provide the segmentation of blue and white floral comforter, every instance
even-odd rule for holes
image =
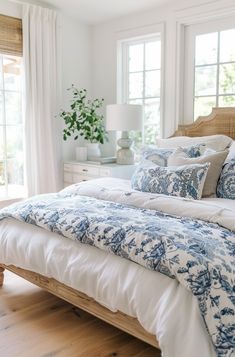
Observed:
[[[143,266],[148,269],[157,271],[177,280],[194,294],[198,300],[200,310],[219,357],[235,356],[235,232],[217,224],[189,217],[180,217],[153,209],[146,209],[111,201],[109,192],[104,189],[97,190],[101,199],[86,196],[85,186],[75,186],[56,194],[39,196],[30,200],[10,206],[0,212],[0,219],[11,217],[46,229],[57,233],[73,240],[88,244],[130,260]],[[129,192],[124,192],[123,195],[129,203],[137,202],[141,193]],[[150,207],[157,196],[149,195]],[[210,217],[210,221],[215,220],[215,215]],[[137,195],[134,201],[130,198]],[[172,201],[173,207],[176,201]]]

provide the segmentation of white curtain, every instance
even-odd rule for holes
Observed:
[[[55,118],[57,108],[58,88],[57,27],[57,13],[53,10],[29,4],[23,4],[23,47],[25,87],[25,131],[26,153],[26,177],[29,196],[42,193],[53,192],[57,190],[58,164],[56,156],[56,138],[58,141]]]

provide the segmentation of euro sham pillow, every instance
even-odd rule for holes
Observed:
[[[218,183],[217,188],[217,197],[222,198],[231,199],[235,199],[235,156],[232,158],[224,164]]]
[[[188,157],[186,153],[184,152],[182,148],[178,148],[168,159],[168,166],[182,166],[180,165],[204,164],[209,163],[210,165],[203,189],[202,197],[207,197],[216,196],[216,191],[217,185],[224,162],[228,154],[228,150],[219,152],[215,152],[210,154],[201,156],[196,158],[192,158]]]
[[[150,162],[145,162],[139,165],[139,166],[133,175],[131,180],[132,188],[139,191],[167,195],[172,196],[183,197],[191,199],[201,199],[204,184],[208,170],[210,164],[198,165],[190,165],[178,167],[161,167]]]
[[[167,166],[167,162],[169,157],[174,151],[174,149],[172,149],[158,148],[158,147],[153,145],[151,146],[147,146],[141,149],[141,157],[142,159],[151,161],[156,164],[163,167]],[[205,144],[199,144],[187,147],[183,147],[183,151],[190,157],[197,157],[201,156],[204,152],[206,148]]]
[[[226,149],[227,148],[229,148],[232,143],[233,140],[229,137],[225,135],[209,135],[211,136],[194,137],[190,137],[184,136],[174,137],[166,139],[158,139],[157,138],[156,143],[159,148],[163,148],[167,149],[172,148],[176,148],[180,146],[190,146],[198,144],[205,144],[207,148],[214,149],[212,150],[218,151],[222,151]]]

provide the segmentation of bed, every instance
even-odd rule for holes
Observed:
[[[133,262],[100,250],[92,246],[88,246],[67,240],[53,232],[44,231],[39,227],[28,225],[22,222],[8,218],[0,221],[0,243],[1,247],[0,256],[0,286],[3,285],[5,268],[57,296],[163,351],[163,355],[169,357],[179,356],[184,357],[191,356],[212,357],[216,355],[213,345],[208,335],[195,298],[191,293],[174,280],[162,274],[151,271]],[[226,135],[235,140],[235,108],[215,108],[209,116],[199,118],[194,124],[179,127],[174,136],[204,136],[218,134]],[[122,196],[121,204],[130,204],[131,200],[127,193],[130,189],[128,181],[116,180],[114,189],[112,179],[101,179],[93,183],[89,182],[79,185],[79,194],[104,200],[104,190],[110,189],[108,195],[117,197]],[[206,199],[197,203],[197,211],[201,212],[214,209],[214,216],[218,217],[222,211],[226,211],[231,223],[231,216],[235,218],[235,201],[223,199]],[[175,199],[175,204],[170,203],[170,214],[183,214],[187,209],[187,203],[180,200]],[[167,201],[163,196],[156,204],[158,208],[165,206]],[[145,198],[140,195],[141,207],[149,209],[145,204]],[[182,340],[188,342],[182,348]],[[234,356],[233,352],[222,356]],[[48,246],[48,251],[44,251],[44,246]],[[13,253],[11,247],[17,247]]]

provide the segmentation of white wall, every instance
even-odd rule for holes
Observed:
[[[185,24],[197,21],[206,21],[212,16],[218,16],[223,15],[225,9],[235,5],[234,0],[213,0],[209,1],[201,0],[192,0],[182,1],[178,0],[171,5],[128,16],[103,24],[93,27],[93,92],[94,96],[101,96],[105,98],[105,104],[115,103],[117,98],[117,72],[116,68],[117,58],[117,40],[127,37],[140,35],[152,30],[152,27],[158,24],[163,24],[165,29],[165,46],[164,77],[165,81],[163,110],[164,112],[164,136],[168,136],[173,133],[178,124],[177,112],[179,101],[177,87],[177,58],[178,54],[177,31],[179,22]],[[103,148],[103,152],[112,154],[115,149],[115,141],[113,135],[110,143]],[[179,78],[179,84],[183,79]]]
[[[62,70],[62,95],[60,108],[68,109],[69,99],[70,99],[68,89],[73,84],[81,88],[86,88],[88,91],[88,95],[91,94],[91,80],[92,76],[91,67],[92,50],[91,47],[92,43],[91,38],[91,28],[85,24],[79,22],[79,21],[66,16],[62,16],[61,21],[61,30],[62,46],[61,50],[62,56],[61,62]],[[78,142],[74,141],[73,139],[69,139],[67,142],[63,142],[63,160],[75,159],[75,147],[78,146]]]

